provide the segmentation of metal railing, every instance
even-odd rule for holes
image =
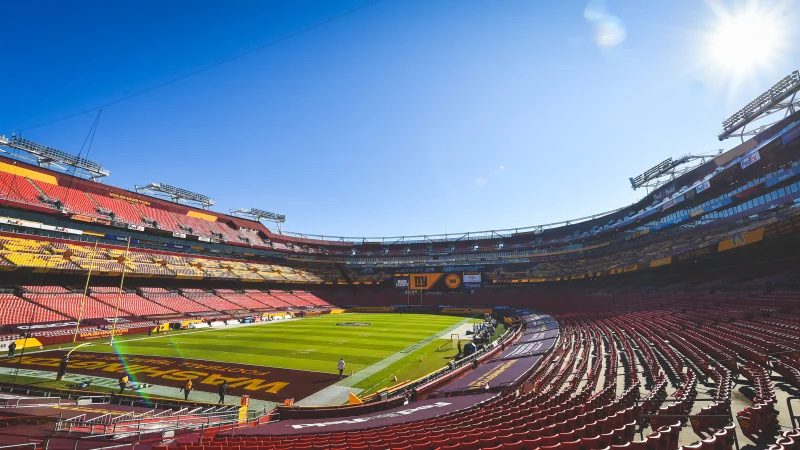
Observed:
[[[0,409],[5,408],[15,408],[48,405],[61,405],[62,401],[61,397],[41,397],[36,396],[32,397],[26,397],[16,398],[0,399]],[[43,401],[45,400],[51,400],[49,401]]]
[[[0,444],[0,449],[16,449],[18,450],[25,449],[29,448],[33,450],[36,450],[37,446],[35,443],[21,443],[23,444],[1,445]]]
[[[97,431],[101,434],[118,433],[121,428],[130,433],[131,429],[137,430],[148,424],[152,426],[160,424],[174,424],[178,425],[189,422],[194,423],[209,423],[216,420],[223,421],[233,419],[238,419],[238,407],[197,407],[191,409],[187,408],[159,411],[155,409],[139,413],[131,412],[116,415],[112,413],[104,414],[88,419],[85,414],[66,419],[60,420],[56,423],[55,430],[69,432],[87,432],[94,435]]]
[[[232,423],[238,421],[238,412],[228,412],[217,414],[197,414],[187,413],[174,416],[162,417],[153,417],[146,414],[134,416],[130,413],[115,417],[107,414],[86,420],[85,414],[56,422],[55,432],[76,433],[85,433],[91,438],[101,438],[106,436],[135,435],[189,429],[205,428],[226,423]]]
[[[786,398],[787,407],[789,414],[790,422],[793,429],[796,429],[800,428],[800,418],[795,414],[792,406],[792,402],[796,400],[800,400],[800,397],[794,396]]]
[[[549,229],[588,221],[612,214],[629,207],[631,205],[578,218],[544,224],[521,227],[468,232],[412,235],[404,236],[374,236],[370,237],[340,236],[285,231],[281,234],[287,236],[307,239],[340,242],[347,242],[355,244],[374,243],[390,244],[448,242],[478,239],[507,238],[520,233],[539,232]]]

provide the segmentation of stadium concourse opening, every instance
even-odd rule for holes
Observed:
[[[269,3],[208,8],[178,5],[68,4],[69,11],[32,11],[27,4],[8,5],[6,71],[3,120],[10,128],[0,138],[0,449],[145,450],[537,450],[709,450],[800,449],[800,71],[779,62],[798,59],[790,25],[800,22],[793,4],[679,2],[638,8],[589,0],[581,11],[558,2],[432,4],[369,0],[352,2]],[[714,18],[708,41],[699,71],[723,70],[714,76],[696,74],[674,35],[702,13]],[[478,231],[420,235],[414,228],[448,229],[457,223]],[[718,100],[722,91],[743,106],[727,117]],[[383,236],[360,236],[368,226],[399,227]],[[327,228],[332,234],[293,233],[294,225]],[[587,215],[586,203],[619,207]],[[488,229],[510,220],[526,220],[524,227]],[[707,118],[720,114],[721,130],[708,129]],[[641,162],[661,162],[628,179]],[[774,76],[762,94],[748,90]],[[553,222],[545,213],[581,216]],[[690,136],[692,150],[678,146]]]

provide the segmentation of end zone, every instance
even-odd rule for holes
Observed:
[[[304,398],[340,380],[338,375],[318,372],[230,363],[213,362],[169,357],[130,355],[122,356],[104,353],[82,352],[70,355],[67,373],[95,376],[116,380],[125,373],[138,382],[142,382],[175,387],[177,396],[180,388],[186,379],[192,379],[195,390],[215,393],[222,381],[227,379],[230,395],[249,395],[253,398],[275,402],[281,402],[287,398]],[[56,350],[0,360],[0,366],[14,368],[53,371],[57,369],[65,351]]]

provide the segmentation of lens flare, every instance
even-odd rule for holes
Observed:
[[[760,71],[768,70],[773,67],[783,52],[788,38],[787,27],[782,9],[774,5],[769,7],[757,1],[750,1],[735,9],[729,9],[718,3],[710,4],[716,18],[709,31],[705,32],[704,57],[708,66],[722,75],[739,81],[754,76]]]

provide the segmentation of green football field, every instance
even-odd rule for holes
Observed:
[[[338,358],[344,358],[347,364],[346,373],[354,374],[393,355],[400,353],[401,358],[392,361],[355,385],[369,393],[394,383],[395,375],[400,380],[416,378],[444,366],[457,352],[448,339],[438,338],[460,324],[474,321],[460,317],[435,315],[346,313],[232,328],[191,330],[160,335],[117,337],[113,348],[100,344],[83,347],[80,351],[159,356],[248,364],[269,367],[336,373]]]

